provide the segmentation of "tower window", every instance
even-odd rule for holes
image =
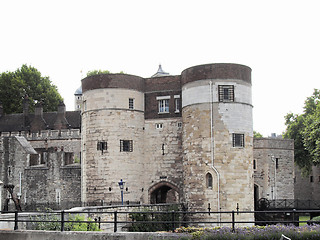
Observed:
[[[244,147],[244,134],[240,134],[234,133],[232,135],[233,147]]]
[[[169,113],[169,99],[165,99],[163,100],[159,100],[159,113]]]
[[[134,99],[133,98],[129,98],[129,109],[132,110],[134,109]]]
[[[234,102],[234,86],[232,85],[220,85],[218,86],[219,96],[219,102]]]
[[[169,113],[169,104],[170,96],[159,96],[156,98],[158,102],[158,113]]]
[[[208,188],[212,188],[213,184],[213,179],[211,173],[207,173],[206,176],[206,187]]]
[[[99,150],[104,151],[102,150],[107,150],[107,142],[105,141],[98,141],[97,144],[97,150]]]
[[[120,140],[120,152],[133,152],[133,141],[131,140]]]
[[[256,160],[254,158],[253,163],[253,169],[256,170]]]
[[[310,176],[310,182],[313,182],[313,176]]]

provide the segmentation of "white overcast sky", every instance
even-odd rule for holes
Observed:
[[[156,72],[160,62],[165,71],[177,76],[186,68],[196,65],[211,63],[237,63],[246,65],[252,68],[254,129],[268,137],[272,132],[280,134],[285,130],[284,117],[289,112],[302,113],[305,99],[312,94],[314,88],[320,89],[320,4],[319,0],[290,1],[284,0],[270,0],[266,1],[254,0],[199,0],[195,1],[181,0],[142,1],[138,0],[125,0],[105,1],[57,0],[53,1],[41,0],[0,0],[0,72],[13,71],[25,64],[35,67],[55,84],[64,99],[68,110],[74,110],[74,92],[81,84],[81,79],[89,70],[100,69],[115,72],[123,71],[127,73],[144,77],[149,77]]]

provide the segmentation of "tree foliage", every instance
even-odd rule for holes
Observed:
[[[284,134],[284,138],[290,138],[294,139],[295,157],[295,161],[297,165],[301,168],[304,174],[306,174],[310,172],[312,166],[320,164],[320,91],[315,88],[313,95],[307,98],[304,105],[304,110],[303,114],[298,115],[298,114],[289,113],[285,116],[285,120],[286,130]]]
[[[263,135],[261,133],[254,131],[253,130],[254,138],[263,138]]]
[[[25,96],[28,96],[29,102],[29,108],[32,112],[36,103],[37,102],[42,102],[42,105],[45,112],[50,111],[56,111],[58,105],[60,101],[63,101],[63,99],[59,93],[56,86],[51,83],[49,77],[43,77],[39,71],[35,68],[27,65],[22,65],[22,67],[18,69],[14,72],[4,72],[0,74],[0,100],[3,106],[4,113],[9,114],[22,112],[23,108],[23,100]]]
[[[112,73],[108,70],[91,70],[93,71],[88,71],[87,73],[87,77],[101,74],[110,74]],[[124,74],[124,72],[122,71],[119,72],[120,74]]]

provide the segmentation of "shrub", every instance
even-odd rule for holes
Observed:
[[[51,209],[47,209],[47,211],[44,215],[40,215],[32,217],[30,217],[32,221],[36,221],[31,224],[32,229],[37,230],[57,231],[61,229],[61,223],[60,214],[54,213]],[[73,216],[69,214],[69,217],[65,223],[64,230],[67,231],[100,231],[100,230],[97,223],[90,218],[86,219],[85,221],[85,217],[78,214],[74,216]]]
[[[174,218],[174,221],[179,221],[180,218],[178,213],[175,213],[175,211],[178,211],[178,206],[171,206],[165,211],[157,213],[151,212],[151,210],[145,209],[140,213],[130,213],[129,216],[133,223],[132,224],[129,228],[128,230],[131,232],[145,232],[166,231],[170,231],[172,230],[174,226],[172,221]]]

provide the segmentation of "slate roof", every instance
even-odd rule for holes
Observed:
[[[0,117],[0,132],[8,132],[27,131],[30,129],[30,125],[32,122],[35,116],[33,113],[28,114],[28,118],[25,118],[23,113],[20,113],[16,114],[12,114],[4,115]],[[81,127],[81,112],[79,111],[66,111],[65,115],[66,119],[70,126],[68,127],[71,129],[80,129]],[[41,130],[48,130],[46,129],[54,130],[54,124],[56,120],[57,116],[57,112],[44,112],[43,114],[43,118],[47,125],[47,128]]]

